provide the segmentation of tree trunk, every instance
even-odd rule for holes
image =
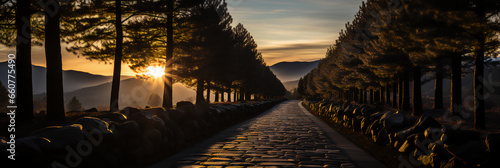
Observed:
[[[214,102],[219,102],[219,92],[217,91],[214,92],[215,94]]]
[[[123,40],[123,34],[121,18],[121,0],[116,0],[115,3],[115,7],[116,11],[115,15],[116,19],[115,25],[116,31],[116,45],[115,54],[114,67],[112,85],[111,92],[110,107],[110,111],[117,111],[119,108],[119,94],[121,71],[122,54]]]
[[[374,90],[374,101],[375,105],[376,103],[380,103],[380,91],[378,90]]]
[[[238,100],[238,99],[237,95],[238,97],[237,93],[237,89],[234,90],[234,94],[233,98],[234,98],[233,102],[237,102]]]
[[[225,102],[225,97],[224,99],[225,95],[223,94],[226,94],[222,91],[220,92],[221,94],[221,102]]]
[[[370,104],[375,104],[374,100],[376,99],[374,99],[375,97],[374,89],[370,89]]]
[[[229,89],[227,93],[228,96],[227,101],[228,102],[232,102],[231,99],[231,90]]]
[[[32,121],[34,116],[33,109],[33,95],[32,76],[31,53],[31,44],[30,9],[30,0],[19,0],[16,7],[16,16],[15,23],[17,32],[16,41],[17,42],[15,63],[16,67],[17,74],[11,74],[18,77],[16,82],[18,88],[17,89],[16,105],[18,106],[17,111],[17,119],[20,121]],[[3,84],[8,88],[9,83]],[[10,103],[9,103],[9,105],[15,105]]]
[[[476,130],[483,130],[486,128],[485,119],[485,100],[486,98],[484,92],[484,64],[486,35],[485,32],[480,32],[477,36],[477,40],[478,46],[476,46],[475,55],[474,85],[474,125]],[[487,21],[484,1],[479,1],[476,12],[479,17],[481,24],[486,25]]]
[[[197,82],[196,99],[196,104],[200,104],[204,102],[205,102],[203,93],[204,89],[204,80],[199,77]]]
[[[391,104],[390,93],[390,86],[388,83],[386,86],[385,92],[386,90],[385,94],[387,95],[385,95],[386,99],[386,104],[390,105]]]
[[[251,94],[249,92],[245,92],[245,100],[247,101],[251,100]]]
[[[403,91],[403,87],[404,83],[403,85],[404,78],[401,76],[399,77],[398,86],[398,109],[402,109],[403,107],[403,96],[404,98]]]
[[[451,91],[451,108],[450,106],[451,115],[455,115],[459,113],[462,106],[462,93],[461,89],[462,85],[461,78],[461,57],[458,53],[457,55],[452,56],[452,71],[451,78],[452,76]]]
[[[358,95],[359,95],[358,90],[357,88],[353,88],[353,92],[352,90],[353,96],[353,101],[357,103],[358,103],[359,98]]]
[[[239,99],[237,100],[241,101],[244,100],[244,92],[242,88],[240,88],[239,95]]]
[[[173,88],[172,90],[173,82],[172,74],[173,67],[172,69],[173,49],[173,24],[174,0],[168,0],[167,5],[167,49],[166,54],[165,75],[164,89],[163,102],[163,107],[167,109],[172,108],[173,106]]]
[[[368,100],[367,96],[367,92],[366,89],[362,89],[363,94],[362,92],[363,96],[363,104],[368,104],[367,98]]]
[[[411,109],[410,102],[410,90],[409,86],[410,82],[410,72],[411,71],[407,70],[404,75],[404,80],[403,85],[404,83],[403,90],[403,106],[403,110],[408,111],[412,110]]]
[[[434,109],[443,109],[443,66],[442,59],[438,59],[437,62],[437,64],[435,70],[436,75],[435,76],[435,88],[434,105]]]
[[[357,100],[356,101],[361,104],[362,104],[362,93],[361,89],[356,88],[357,98]]]
[[[339,94],[340,97],[339,98],[342,103],[344,100],[343,96],[344,98],[343,93],[343,91],[340,91]]]
[[[422,108],[422,103],[421,84],[421,68],[417,66],[418,67],[414,67],[413,72],[413,112],[413,116],[422,116],[423,113]]]
[[[211,102],[210,97],[211,93],[210,92],[210,88],[209,83],[207,83],[206,96],[207,94],[206,98],[206,102],[210,103]]]
[[[394,83],[393,81],[392,97],[392,107],[394,108],[398,108],[398,83],[396,80]]]
[[[46,13],[45,17],[46,21],[45,30],[45,49],[47,72],[46,78],[47,86],[47,120],[55,122],[59,122],[65,120],[64,102],[62,60],[60,41],[60,11],[55,11],[55,13]],[[60,9],[58,1],[53,3],[55,9]]]
[[[380,91],[380,103],[385,104],[385,94],[384,96],[385,91],[385,87],[381,86]]]

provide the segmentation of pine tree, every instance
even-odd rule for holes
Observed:
[[[60,32],[60,23],[61,13],[63,13],[62,9],[58,1],[43,1],[43,6],[45,17],[45,49],[47,72],[47,116],[46,116],[49,121],[59,122],[65,120],[64,101],[63,83],[62,64],[61,43]]]
[[[17,76],[23,76],[23,78],[18,78],[16,83],[18,88],[23,88],[17,90],[16,104],[18,107],[17,119],[20,121],[31,121],[33,118],[33,100],[31,56],[31,45],[40,45],[39,41],[32,38],[31,31],[32,33],[31,20],[33,11],[30,7],[31,3],[30,0],[26,0],[10,1],[6,0],[0,2],[0,44],[10,47],[16,47],[16,54],[15,64]]]
[[[82,105],[78,99],[77,99],[75,95],[68,103],[67,106],[68,111],[76,111],[74,112],[81,111],[83,109]]]

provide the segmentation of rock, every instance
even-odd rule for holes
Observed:
[[[415,134],[408,136],[406,141],[401,146],[398,151],[402,153],[406,153],[412,151],[417,147],[414,142],[415,140],[416,134]]]
[[[405,118],[403,114],[399,112],[390,112],[385,114],[381,117],[380,121],[383,122],[383,126],[386,128],[388,133],[393,133],[399,131],[403,125],[404,120]]]
[[[74,124],[81,124],[79,125],[83,126],[83,130],[90,131],[97,131],[104,134],[109,134],[113,132],[109,129],[109,126],[107,122],[97,118],[93,117],[84,117],[75,121]]]
[[[369,118],[370,118],[371,121],[378,120],[386,113],[381,112],[377,112],[372,114],[371,114]]]
[[[119,112],[113,112],[111,113],[107,113],[99,117],[101,119],[105,121],[111,121],[119,123],[122,123],[127,121],[127,116]]]
[[[417,158],[418,161],[422,162],[423,165],[428,166],[435,167],[435,165],[439,165],[439,160],[434,158],[438,155],[434,153],[432,153],[428,155],[422,155]]]
[[[442,131],[442,134],[440,140],[444,143],[448,145],[455,144],[459,144],[464,143],[470,141],[479,141],[481,140],[480,133],[476,131],[471,130],[467,130],[455,129],[448,127],[443,127],[441,131]]]
[[[352,123],[353,124],[351,124],[354,131],[357,132],[361,131],[361,121],[366,117],[361,116],[357,116],[353,118]]]
[[[97,108],[94,107],[83,111],[84,112],[98,112]]]
[[[114,134],[119,143],[122,145],[122,149],[127,150],[132,150],[140,145],[140,138],[142,133],[141,132],[140,127],[138,123],[134,121],[127,121],[122,124],[118,124],[116,127],[116,133]]]
[[[156,107],[158,108],[147,108],[142,111],[152,114],[150,115],[157,115],[162,113],[165,112],[165,109],[161,107]]]
[[[366,108],[363,108],[361,112],[363,116],[368,117],[377,112],[378,111],[374,108],[372,108],[368,106],[364,107]]]
[[[154,114],[165,122],[169,121],[170,119],[171,121],[170,113],[167,111],[162,111],[160,112],[161,111],[157,112]]]
[[[431,140],[436,141],[440,139],[443,133],[441,129],[442,128],[428,128],[424,131],[424,135],[426,139],[433,139]]]
[[[500,155],[500,134],[494,134],[490,133],[492,134],[488,134],[486,138],[485,143],[487,147],[487,151],[494,155]]]
[[[401,144],[396,144],[400,141],[402,141],[402,139],[395,135],[397,134],[394,133],[390,133],[388,137],[389,137],[389,140],[390,146],[397,148],[398,150]]]
[[[52,161],[53,154],[57,153],[61,154],[66,152],[64,150],[65,144],[53,144],[46,138],[41,137],[37,136],[29,136],[22,138],[16,139],[15,149],[16,149],[16,167],[23,167],[27,166],[32,167],[39,167],[35,161]],[[75,142],[65,142],[69,144]],[[63,147],[63,149],[60,148]],[[64,156],[59,156],[62,157]]]
[[[371,123],[369,119],[370,118],[364,117],[363,117],[360,124],[361,124],[360,127],[361,133],[364,134]]]
[[[141,132],[139,124],[135,121],[128,121],[121,124],[117,124],[116,129],[116,136],[118,136],[120,138],[133,137],[137,137],[141,135]]]
[[[39,137],[45,140],[45,141],[33,139],[26,142],[38,142],[38,144],[29,144],[34,148],[40,148],[40,150],[45,152],[52,151],[64,151],[67,146],[75,146],[80,142],[84,140],[84,135],[82,132],[82,125],[78,124],[72,124],[74,125],[60,126],[55,126],[47,127],[35,132],[32,136],[35,137]],[[39,147],[33,147],[37,145]],[[48,141],[49,143],[44,142]]]
[[[437,142],[430,143],[428,147],[429,152],[432,153],[436,154],[437,160],[448,160],[452,158],[453,156],[445,149],[444,144],[440,141],[435,141]]]
[[[431,117],[429,116],[421,116],[417,123],[411,127],[404,130],[398,132],[397,135],[403,139],[406,139],[407,136],[412,134],[420,132],[424,132],[427,128],[432,127],[437,128],[441,127],[441,124]]]
[[[153,130],[148,130],[145,134],[146,136],[153,145],[157,146],[161,146],[162,141],[163,143],[162,135],[160,131],[155,129],[151,129]]]
[[[373,129],[372,131],[372,138],[374,141],[375,142],[379,144],[387,144],[389,140],[388,134],[385,127],[381,128],[377,133],[373,132]]]
[[[128,117],[129,117],[134,114],[137,113],[141,112],[141,110],[137,108],[130,107],[126,107],[126,108],[120,111],[120,113],[121,113],[127,116]]]
[[[363,107],[359,107],[355,108],[352,114],[355,116],[362,115],[362,110],[365,108]]]
[[[139,112],[130,116],[129,119],[135,121],[139,124],[141,131],[144,132],[147,130],[154,128],[154,122],[153,117],[150,113],[144,112]]]
[[[186,118],[186,113],[183,111],[176,110],[170,109],[168,111],[167,109],[168,116],[170,116],[172,120],[179,121],[185,120],[183,119]]]
[[[365,133],[365,134],[369,135],[373,135],[373,133],[378,133],[380,128],[384,127],[382,126],[384,125],[380,124],[379,120],[375,120],[370,126],[369,125]]]

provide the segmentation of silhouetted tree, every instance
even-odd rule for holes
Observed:
[[[17,38],[14,40],[17,42],[16,49],[16,76],[18,76],[17,81],[17,93],[16,104],[20,113],[18,113],[18,119],[22,121],[31,121],[33,118],[33,97],[32,76],[31,53],[31,21],[30,23],[31,15],[30,4],[31,4],[29,0],[19,0],[16,5],[15,25],[17,34]]]
[[[68,103],[67,107],[68,111],[81,111],[83,108],[81,103],[76,97],[75,95]]]
[[[59,2],[55,1],[43,1],[43,6],[45,17],[45,49],[47,72],[46,78],[47,86],[47,119],[50,121],[59,122],[65,120],[64,101],[63,83],[62,64],[61,44],[60,31],[60,20],[63,7],[61,9]]]
[[[30,7],[32,3],[28,0],[20,0],[16,1],[4,0],[0,2],[0,44],[10,47],[16,47],[15,67],[17,76],[23,78],[17,78],[16,84],[18,89],[15,100],[18,107],[17,119],[21,121],[31,121],[33,118],[33,92],[32,85],[31,45],[40,45],[40,43],[33,39],[31,34],[32,30],[31,23],[31,16],[34,10]]]

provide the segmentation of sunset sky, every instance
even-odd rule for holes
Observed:
[[[229,7],[229,11],[233,17],[233,25],[241,23],[250,31],[259,46],[258,49],[263,55],[265,61],[269,65],[284,61],[313,61],[324,58],[327,47],[331,45],[337,38],[340,31],[344,26],[346,22],[352,21],[361,4],[362,0],[227,0]],[[113,66],[109,64],[100,63],[96,61],[90,61],[82,57],[78,58],[76,55],[66,52],[65,45],[62,45],[63,61],[63,70],[77,70],[97,74],[111,76],[113,72]],[[45,66],[45,56],[43,47],[33,47],[32,52],[32,56],[33,64]],[[5,56],[0,59],[3,63],[7,58],[7,54],[15,54],[15,48],[8,48],[0,45],[0,54]],[[126,65],[122,65],[122,75],[134,75],[134,72]]]

